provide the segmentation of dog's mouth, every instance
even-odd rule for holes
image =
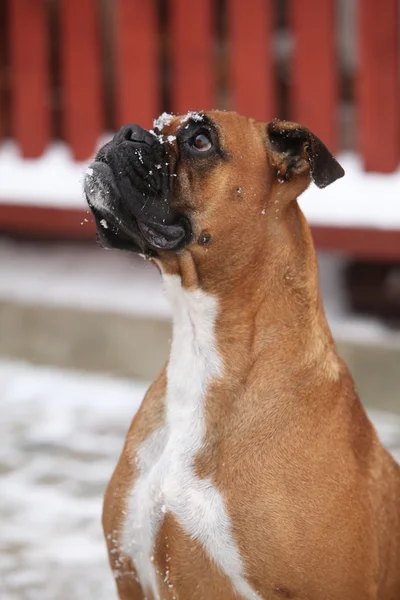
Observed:
[[[191,234],[189,221],[171,207],[171,199],[173,191],[172,158],[160,138],[136,125],[123,127],[110,142],[101,148],[94,161],[87,170],[84,182],[84,188],[87,201],[95,219],[99,241],[104,247],[124,249],[151,255],[161,251],[178,251],[189,241]]]

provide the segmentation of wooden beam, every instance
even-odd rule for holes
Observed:
[[[84,209],[76,209],[45,207],[17,204],[4,204],[0,205],[0,234],[29,238],[60,240],[95,240],[95,226],[90,212]],[[370,228],[316,226],[311,228],[315,243],[318,249],[333,252],[341,252],[357,258],[376,260],[400,260],[400,230],[385,230]]]
[[[0,204],[0,233],[13,236],[32,239],[73,240],[86,240],[95,238],[95,227],[93,219],[90,212],[83,209],[76,209],[45,207],[17,204]]]

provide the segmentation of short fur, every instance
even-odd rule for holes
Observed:
[[[122,455],[106,492],[103,521],[120,600],[231,600],[242,598],[325,600],[400,600],[400,468],[382,446],[359,401],[351,374],[339,357],[325,317],[319,291],[316,258],[310,231],[296,200],[313,178],[322,188],[344,173],[320,140],[299,125],[276,121],[268,125],[230,113],[208,112],[222,151],[209,159],[185,159],[179,140],[168,146],[175,179],[170,198],[170,207],[190,223],[190,239],[176,251],[158,249],[152,255],[166,279],[174,312],[174,329],[170,361],[150,388],[130,428]],[[179,116],[164,123],[161,136],[174,138],[188,121]],[[158,500],[151,499],[148,483],[153,476]],[[176,485],[167,494],[159,477]],[[149,506],[160,508],[154,516],[144,513]],[[225,553],[232,561],[225,567],[219,558]],[[150,538],[146,532],[153,522]]]

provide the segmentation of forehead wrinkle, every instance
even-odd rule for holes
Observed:
[[[245,140],[254,140],[254,137],[260,138],[260,131],[258,126],[258,122],[233,112],[217,111],[213,111],[209,113],[205,113],[205,116],[213,122],[214,126],[218,133],[218,136],[221,146],[229,157],[233,147],[237,153],[237,146],[238,138],[240,138],[242,147]]]

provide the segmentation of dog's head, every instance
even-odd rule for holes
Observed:
[[[198,261],[211,261],[213,256],[225,250],[233,257],[237,251],[243,254],[267,224],[284,214],[285,207],[307,187],[311,179],[320,187],[325,187],[343,175],[344,171],[321,141],[307,129],[295,123],[276,120],[267,124],[226,112],[213,111],[205,113],[190,113],[184,117],[164,115],[155,122],[154,130],[148,131],[137,125],[127,125],[121,128],[111,141],[100,149],[85,178],[85,194],[96,221],[99,239],[104,246],[131,250],[166,261],[173,254],[178,255],[185,249],[189,249]]]

